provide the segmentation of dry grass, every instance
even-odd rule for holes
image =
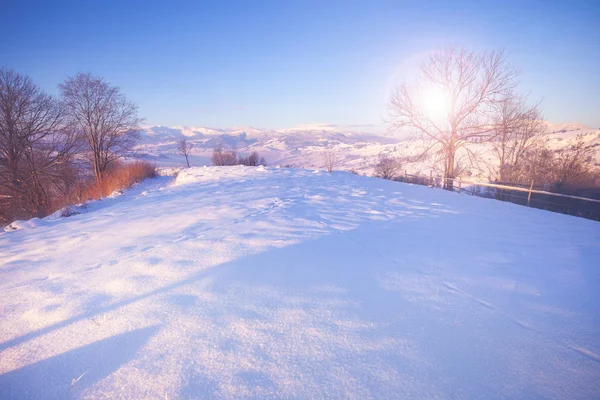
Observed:
[[[145,161],[135,161],[128,163],[118,163],[105,173],[100,181],[92,180],[81,183],[75,187],[71,194],[64,199],[65,200],[54,208],[61,208],[71,204],[81,203],[86,201],[95,200],[108,196],[117,191],[129,188],[134,184],[148,178],[154,177],[158,174],[154,165]]]
[[[16,219],[27,219],[35,216],[44,217],[57,210],[63,209],[63,216],[71,216],[71,205],[77,204],[92,200],[96,200],[110,195],[114,192],[129,188],[134,184],[143,180],[157,175],[156,167],[152,164],[145,161],[135,161],[128,163],[116,163],[105,173],[100,181],[93,179],[79,180],[75,176],[72,183],[62,191],[49,193],[47,206],[35,213],[23,211],[19,205],[10,194],[6,194],[0,190],[0,228]]]

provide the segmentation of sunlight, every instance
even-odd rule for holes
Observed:
[[[422,109],[427,117],[433,120],[442,120],[447,118],[450,108],[449,100],[445,91],[437,87],[431,86],[422,91],[420,100]]]

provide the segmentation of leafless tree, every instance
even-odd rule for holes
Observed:
[[[524,160],[528,152],[538,146],[545,131],[545,126],[539,108],[539,103],[531,106],[527,105],[525,96],[520,96],[510,92],[498,103],[495,117],[493,134],[489,143],[499,161],[496,176],[500,182],[515,183],[522,181],[521,173]]]
[[[401,173],[402,163],[400,159],[386,154],[380,154],[378,162],[375,167],[375,176],[381,178],[385,179],[392,180],[396,179]]]
[[[252,151],[247,157],[239,156],[238,160],[238,164],[240,165],[251,166],[267,165],[265,158],[260,156],[258,152],[256,151]]]
[[[593,164],[594,147],[587,145],[580,134],[574,142],[560,149],[551,150],[542,145],[535,147],[526,153],[518,171],[519,183],[530,184],[532,180],[536,185],[561,192],[569,192],[574,190],[595,188],[600,184],[600,171]]]
[[[101,180],[103,174],[112,163],[126,155],[133,147],[139,137],[139,126],[142,121],[137,114],[138,109],[136,104],[128,100],[118,87],[112,86],[102,78],[93,76],[88,73],[81,73],[69,78],[59,86],[67,110],[77,128],[86,138],[96,179]]]
[[[257,166],[259,165],[260,157],[258,152],[254,151],[248,156],[248,164],[246,165],[253,166]]]
[[[179,140],[177,148],[180,153],[185,156],[186,162],[188,169],[190,165],[188,157],[190,152],[193,147],[193,143],[187,141],[185,137],[183,137]]]
[[[2,199],[0,217],[6,219],[20,216],[27,217],[47,212],[52,198],[68,190],[67,186],[74,183],[76,172],[72,164],[74,155],[78,147],[78,136],[66,122],[64,109],[61,103],[51,96],[45,93],[27,77],[8,69],[0,69],[0,194]]]
[[[390,124],[392,129],[408,129],[425,143],[423,154],[437,154],[442,161],[445,178],[455,178],[456,172],[457,151],[463,150],[471,160],[476,156],[469,148],[468,143],[486,140],[490,134],[495,106],[506,94],[515,88],[518,71],[509,65],[504,52],[485,52],[480,54],[463,49],[451,47],[433,54],[422,64],[417,82],[411,86],[405,83],[399,86],[392,95],[390,103]],[[452,188],[451,179],[447,187]]]
[[[324,153],[324,157],[325,167],[328,172],[332,172],[337,163],[337,158],[336,154],[333,149],[329,148],[327,148]]]
[[[598,184],[598,171],[593,169],[593,165],[592,160],[595,148],[587,146],[582,135],[578,135],[574,143],[563,148],[557,151],[557,157],[556,164],[557,166],[558,190],[564,187],[569,189],[576,188],[589,188]]]
[[[213,165],[218,166],[232,166],[238,163],[237,155],[234,150],[226,151],[223,150],[222,146],[218,145],[213,151],[212,158]]]
[[[258,152],[254,151],[251,154],[246,157],[245,157],[241,155],[238,157],[238,163],[239,165],[252,166],[257,166],[259,161],[259,156]]]
[[[557,169],[556,156],[554,152],[542,144],[527,151],[520,164],[517,175],[519,179],[516,183],[524,184],[528,185],[534,182],[536,186],[541,186],[550,189],[550,186],[555,184],[558,178]]]

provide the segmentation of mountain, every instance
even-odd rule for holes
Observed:
[[[140,145],[137,148],[138,157],[148,159],[165,166],[182,165],[185,161],[177,152],[177,143],[182,137],[194,144],[190,159],[193,165],[210,165],[210,157],[214,148],[220,145],[227,149],[232,149],[244,154],[255,151],[266,157],[270,165],[291,165],[304,168],[322,168],[325,148],[332,149],[339,159],[338,166],[345,169],[369,170],[372,162],[381,151],[392,150],[402,142],[394,136],[374,133],[354,131],[338,131],[332,128],[308,127],[279,130],[265,130],[253,128],[242,128],[220,129],[196,127],[172,127],[154,126],[143,129]]]
[[[399,156],[416,155],[421,149],[416,143],[409,140],[407,135],[366,132],[358,130],[339,129],[328,125],[318,125],[279,130],[266,130],[249,127],[240,127],[228,129],[184,126],[172,127],[155,126],[143,128],[141,143],[137,148],[137,156],[164,166],[184,165],[184,159],[177,151],[177,143],[182,137],[194,144],[190,159],[192,165],[211,165],[210,157],[214,148],[221,145],[226,149],[233,149],[242,154],[257,151],[266,158],[270,165],[291,165],[296,167],[313,169],[325,167],[325,153],[327,149],[336,156],[336,169],[354,171],[365,174],[372,174],[379,155],[383,153]],[[546,122],[547,130],[546,140],[549,147],[558,148],[568,145],[581,135],[589,146],[597,147],[600,155],[600,130],[589,128],[579,124],[554,124]],[[430,161],[413,164],[406,164],[404,168],[410,173],[418,173],[428,175],[431,168]],[[485,160],[493,164],[493,157],[486,146],[479,146]],[[471,175],[486,177],[489,171],[472,168]]]

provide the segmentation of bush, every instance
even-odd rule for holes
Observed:
[[[600,186],[599,171],[593,164],[594,149],[583,142],[583,137],[579,136],[573,144],[554,151],[544,147],[540,147],[529,151],[523,161],[520,169],[515,169],[514,174],[519,178],[507,183],[514,184],[528,185],[533,181],[535,186],[564,193],[576,193],[581,190],[597,188]]]
[[[381,178],[390,180],[394,180],[398,178],[399,174],[401,173],[402,163],[399,158],[390,156],[385,154],[380,154],[378,163],[375,166],[375,176]]]
[[[333,149],[327,148],[324,153],[324,157],[325,167],[327,171],[331,173],[335,167],[338,161],[336,153],[332,150]]]
[[[218,166],[230,166],[237,165],[238,161],[236,152],[233,150],[228,151],[224,151],[222,147],[219,146],[213,150],[212,161],[213,165]]]
[[[254,151],[246,157],[240,155],[239,158],[234,150],[227,151],[223,151],[222,147],[219,146],[213,150],[212,161],[215,166],[230,166],[237,165],[252,166],[267,165],[266,159],[260,156],[258,152]]]
[[[0,189],[0,226],[9,223],[16,218],[28,218],[35,216],[42,218],[62,208],[61,216],[66,217],[78,213],[68,206],[75,204],[106,197],[114,192],[129,188],[134,184],[143,180],[157,175],[155,166],[145,161],[136,161],[128,163],[114,162],[99,181],[94,178],[89,178],[85,180],[77,176],[73,176],[73,182],[68,188],[60,192],[52,192],[48,206],[44,211],[34,214],[18,213],[19,209],[11,206],[14,198]]]
[[[70,204],[99,199],[107,196],[117,191],[129,188],[134,184],[148,178],[154,177],[158,174],[154,165],[145,161],[135,161],[128,163],[114,163],[109,170],[105,172],[100,180],[91,180],[78,185],[63,206]]]

